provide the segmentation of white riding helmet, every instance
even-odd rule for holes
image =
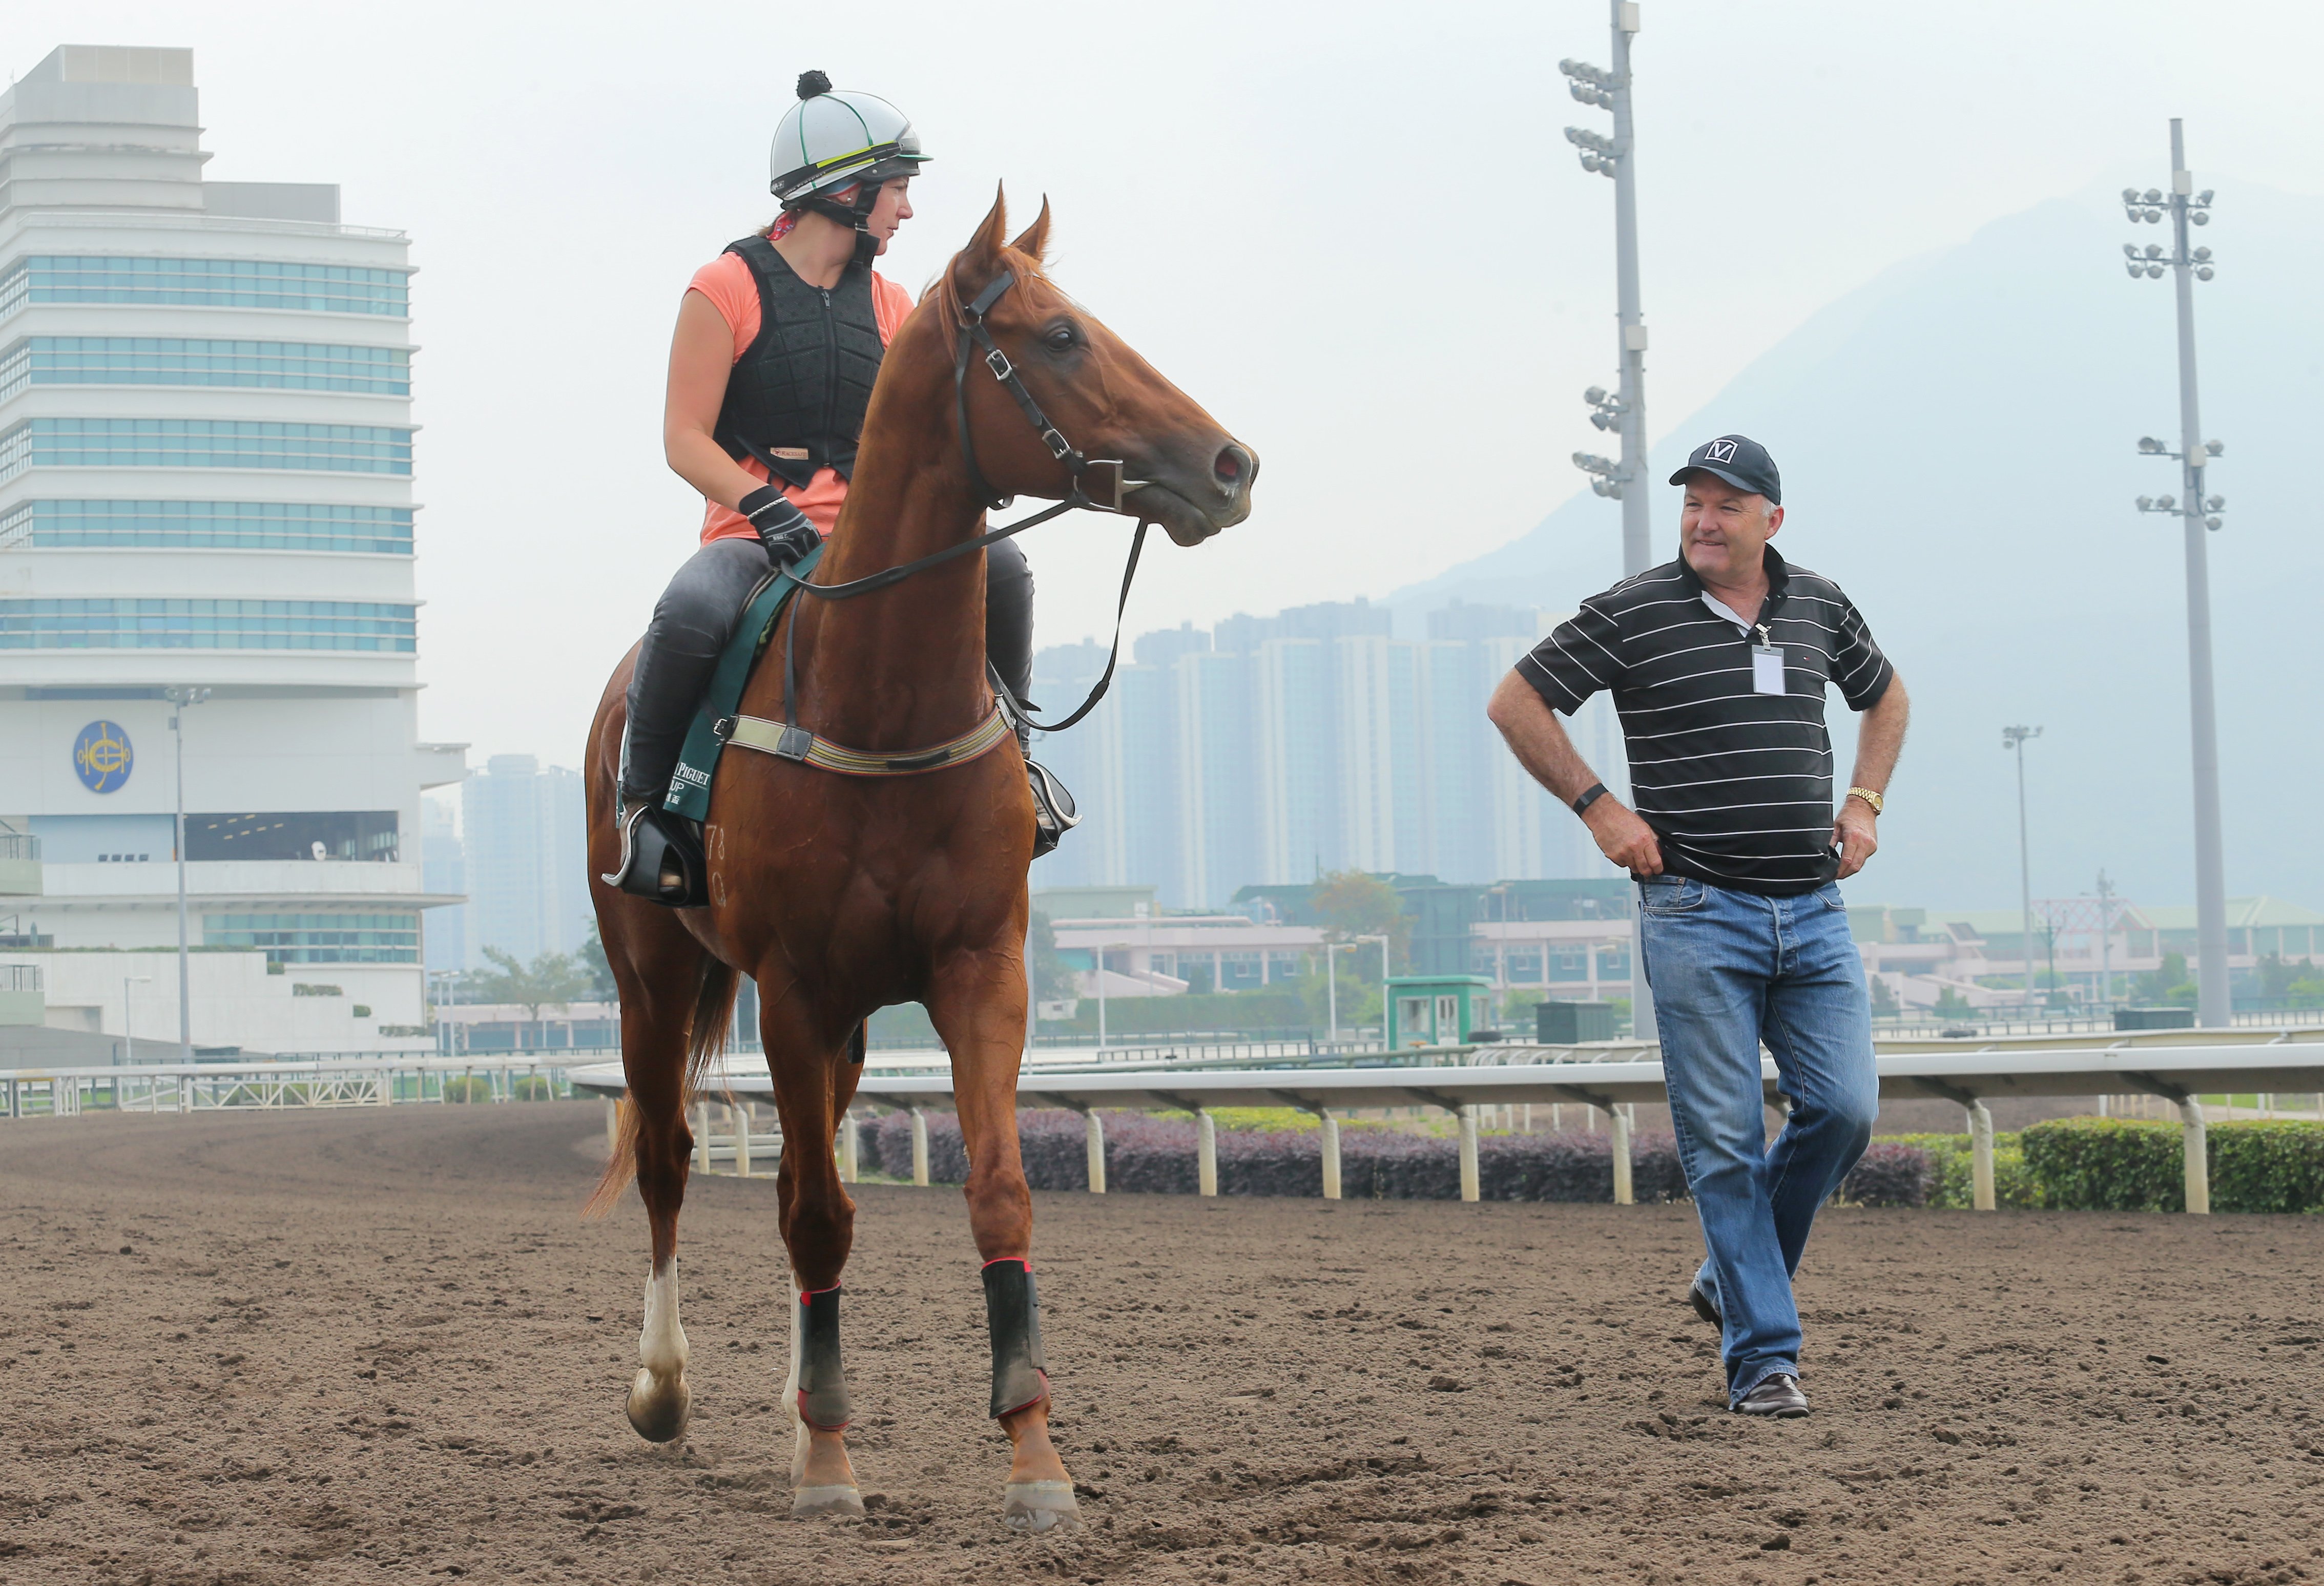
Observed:
[[[786,207],[801,207],[802,200],[864,180],[875,184],[913,172],[927,158],[908,117],[890,102],[868,93],[834,90],[828,76],[817,69],[801,73],[797,84],[798,103],[786,112],[776,132],[770,153],[770,191]]]

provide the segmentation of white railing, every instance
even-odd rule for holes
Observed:
[[[96,1109],[169,1114],[201,1111],[557,1099],[572,1096],[567,1060],[549,1062],[512,1053],[504,1059],[440,1058],[426,1055],[41,1069],[0,1070],[0,1117],[70,1116]]]

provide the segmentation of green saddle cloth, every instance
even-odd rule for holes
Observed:
[[[700,823],[706,819],[715,772],[726,742],[717,726],[738,713],[742,694],[785,607],[818,563],[824,549],[819,546],[798,562],[773,575],[754,592],[714,671],[712,679],[685,742],[664,800],[665,810]]]

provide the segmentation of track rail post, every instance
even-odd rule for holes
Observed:
[[[1101,1116],[1093,1107],[1082,1110],[1085,1126],[1086,1169],[1090,1194],[1107,1194],[1104,1129]]]
[[[696,1165],[698,1170],[706,1174],[712,1172],[712,1151],[709,1113],[709,1104],[706,1102],[697,1102],[694,1110],[694,1129],[696,1143]]]
[[[1342,1199],[1342,1184],[1340,1122],[1327,1109],[1318,1108],[1322,1137],[1322,1185],[1323,1198],[1335,1201]]]
[[[735,1175],[745,1178],[752,1176],[752,1149],[750,1138],[752,1127],[750,1103],[745,1100],[728,1104],[727,1111],[735,1127]]]
[[[1997,1209],[1995,1173],[1994,1124],[1991,1113],[1982,1099],[1972,1099],[1967,1110],[1972,1150],[1973,1209],[1981,1212],[1992,1212]]]
[[[1618,1205],[1635,1204],[1630,1119],[1619,1103],[1608,1103],[1603,1109],[1610,1122],[1613,1203]]]
[[[2186,1095],[2178,1102],[2181,1112],[2186,1213],[2192,1214],[2209,1214],[2210,1207],[2207,1143],[2207,1125],[2199,1096]]]
[[[1467,1203],[1480,1201],[1480,1176],[1479,1157],[1479,1130],[1478,1108],[1475,1103],[1467,1103],[1458,1108],[1460,1188],[1461,1199]]]
[[[852,1110],[843,1112],[839,1121],[838,1135],[839,1170],[842,1183],[852,1184],[859,1181],[859,1130],[856,1118]]]
[[[912,1182],[916,1186],[927,1187],[930,1184],[929,1148],[926,1110],[916,1106],[908,1109],[911,1120]]]
[[[1215,1120],[1208,1107],[1196,1108],[1198,1136],[1198,1194],[1214,1198],[1219,1193]]]

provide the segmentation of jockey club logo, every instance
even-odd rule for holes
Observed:
[[[1715,463],[1733,462],[1737,448],[1737,441],[1730,438],[1724,438],[1710,442],[1705,448],[1705,461]]]
[[[116,724],[100,719],[86,725],[77,737],[73,750],[73,764],[79,779],[91,791],[105,795],[116,790],[126,782],[134,765],[134,751],[125,731]]]

